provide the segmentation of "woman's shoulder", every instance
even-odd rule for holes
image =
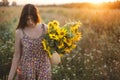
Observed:
[[[47,27],[47,24],[45,23],[39,23],[38,26],[43,26]]]
[[[48,28],[47,24],[43,23],[39,23],[38,26],[45,28],[46,31]]]
[[[22,33],[22,29],[16,29],[15,33],[20,35]]]
[[[23,30],[21,29],[16,29],[15,33],[16,37],[18,37],[22,38],[23,34]]]

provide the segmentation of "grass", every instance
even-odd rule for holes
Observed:
[[[120,58],[119,60],[120,54],[120,19],[119,21],[120,15],[120,10],[116,9],[85,9],[73,8],[53,7],[38,7],[40,12],[41,17],[43,22],[47,24],[50,20],[54,20],[55,19],[59,21],[61,25],[61,26],[65,24],[67,22],[80,20],[82,24],[80,30],[82,33],[82,37],[81,41],[76,45],[78,45],[76,49],[71,52],[71,54],[63,56],[62,58],[62,62],[61,64],[57,66],[52,66],[54,67],[53,74],[54,75],[53,78],[55,80],[120,80],[119,73],[120,75]],[[22,10],[22,7],[0,7],[0,25],[8,26],[11,25],[10,28],[13,32],[14,32],[17,25],[21,10]]]

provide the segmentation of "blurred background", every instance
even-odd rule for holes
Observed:
[[[35,0],[0,0],[0,80],[7,80],[7,78],[11,65],[12,58],[14,53],[14,33],[16,28],[18,24],[19,19],[23,6],[28,3],[31,3],[37,6],[39,10],[42,20],[42,22],[47,23],[52,20],[57,20],[59,21],[61,26],[62,26],[66,23],[73,21],[81,21],[82,24],[79,30],[81,31],[82,35],[82,39],[77,43],[77,47],[69,54],[64,55],[62,58],[62,62],[58,65],[53,65],[52,67],[53,71],[52,72],[53,76],[53,80],[120,80],[120,0],[65,0]]]

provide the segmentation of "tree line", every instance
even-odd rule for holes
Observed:
[[[8,0],[3,0],[1,1],[0,2],[0,6],[9,6],[9,4],[10,4]],[[11,5],[14,6],[18,5],[17,4],[14,0]]]

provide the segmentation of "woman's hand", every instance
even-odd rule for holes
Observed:
[[[55,51],[52,55],[51,59],[51,63],[55,65],[59,64],[61,61],[60,55],[56,52]]]
[[[12,76],[9,75],[8,78],[8,80],[13,80]]]

